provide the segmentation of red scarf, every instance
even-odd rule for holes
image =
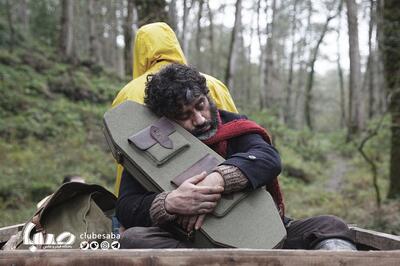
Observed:
[[[210,147],[224,158],[226,157],[228,140],[232,138],[240,136],[246,134],[259,134],[268,144],[272,145],[272,138],[268,131],[252,121],[244,119],[239,119],[231,121],[223,125],[219,114],[218,112],[218,128],[216,134],[211,137],[203,142]],[[282,192],[281,192],[279,183],[277,178],[274,178],[271,184],[266,185],[266,190],[270,193],[278,207],[278,211],[283,219],[285,209]]]

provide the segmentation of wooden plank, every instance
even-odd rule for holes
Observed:
[[[355,231],[356,243],[362,244],[379,250],[400,250],[400,236],[397,236],[389,234],[378,232],[357,227],[351,227],[350,229],[354,231]]]
[[[18,232],[17,234],[11,236],[10,238],[4,245],[1,249],[7,251],[11,250],[15,250],[17,244],[22,232]]]
[[[8,241],[12,235],[14,235],[19,231],[23,229],[21,228],[25,225],[23,224],[16,224],[18,225],[14,225],[0,228],[0,243]]]
[[[169,249],[157,250],[98,250],[94,251],[74,250],[50,250],[46,251],[42,250],[33,252],[29,251],[8,251],[0,252],[0,265],[24,265],[28,266],[45,265],[125,265],[129,264],[138,265],[254,265],[319,265],[366,266],[370,265],[377,266],[396,266],[400,265],[400,251],[329,251],[284,250],[216,249],[185,249],[167,250]]]

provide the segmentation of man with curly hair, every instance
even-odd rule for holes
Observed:
[[[142,104],[144,100],[146,79],[149,74],[155,73],[168,64],[173,63],[186,64],[187,62],[174,31],[166,23],[160,22],[143,25],[136,33],[133,54],[133,79],[120,90],[111,105],[114,107],[127,100],[135,101]],[[202,74],[206,80],[207,86],[210,90],[210,94],[219,109],[237,113],[237,110],[227,87],[219,80],[207,74]],[[117,196],[119,189],[122,171],[122,165],[118,165],[115,186],[115,192]]]
[[[117,217],[124,227],[128,229],[122,234],[121,243],[122,248],[166,248],[191,247],[190,243],[177,239],[175,235],[160,228],[167,223],[177,223],[186,231],[198,230],[202,225],[206,214],[213,211],[221,195],[247,189],[253,190],[263,186],[271,193],[287,231],[287,238],[283,244],[283,248],[308,249],[355,249],[352,233],[343,221],[333,216],[321,216],[295,221],[285,216],[283,199],[278,182],[277,177],[281,171],[281,162],[277,150],[272,146],[271,139],[267,131],[244,116],[217,109],[209,94],[205,78],[193,68],[178,64],[170,64],[157,73],[147,76],[145,103],[156,115],[168,117],[190,132],[226,159],[209,174],[203,173],[187,180],[175,190],[158,193],[146,191],[127,171],[123,172],[117,208]]]

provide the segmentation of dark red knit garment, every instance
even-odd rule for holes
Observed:
[[[222,125],[221,119],[218,112],[218,128],[216,134],[208,139],[203,141],[207,145],[209,146],[220,155],[225,158],[227,151],[227,144],[229,139],[240,136],[246,134],[258,134],[268,143],[272,146],[272,138],[266,129],[263,128],[254,122],[249,120],[243,119],[234,120],[226,123]],[[284,217],[285,206],[284,205],[282,192],[281,192],[279,183],[277,177],[271,182],[273,183],[267,185],[266,188],[273,198],[278,207],[279,212],[282,218]]]

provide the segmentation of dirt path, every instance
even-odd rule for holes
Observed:
[[[343,180],[344,177],[349,170],[350,168],[348,161],[348,159],[346,159],[334,153],[332,153],[327,156],[328,160],[332,162],[332,166],[330,168],[328,172],[329,178],[326,182],[326,187],[328,191],[336,192],[340,191]]]

